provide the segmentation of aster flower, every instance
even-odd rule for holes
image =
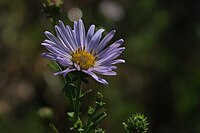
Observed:
[[[114,71],[117,67],[113,65],[126,62],[122,59],[115,59],[124,51],[125,47],[120,47],[123,42],[123,39],[118,40],[109,46],[105,47],[111,39],[112,39],[116,32],[115,30],[110,31],[106,36],[102,38],[102,33],[106,30],[100,29],[95,32],[95,25],[90,26],[86,33],[82,19],[74,22],[74,30],[69,25],[65,26],[62,21],[59,21],[58,25],[55,26],[55,29],[57,37],[56,37],[51,33],[45,30],[45,35],[49,38],[43,41],[42,45],[46,47],[49,52],[47,53],[43,53],[42,56],[56,61],[67,69],[54,73],[54,75],[63,74],[65,77],[67,73],[74,71],[81,71],[93,77],[97,81],[104,84],[109,84],[106,80],[97,75],[112,75],[110,76],[116,75],[116,72]]]

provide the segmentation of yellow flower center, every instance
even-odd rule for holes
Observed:
[[[72,53],[72,62],[73,62],[79,65],[81,69],[87,70],[88,69],[94,66],[95,61],[95,57],[90,53],[89,53],[84,50],[77,50],[76,52]]]

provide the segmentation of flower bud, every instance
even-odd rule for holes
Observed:
[[[125,129],[127,133],[146,133],[148,130],[147,126],[149,123],[148,124],[147,119],[143,114],[137,113],[135,114],[134,114],[130,117],[127,119],[127,123],[123,123]]]
[[[38,115],[42,118],[45,119],[50,119],[50,121],[53,117],[53,112],[51,108],[47,107],[42,107],[44,108],[40,108],[38,111]]]
[[[47,0],[49,6],[54,6],[59,7],[63,4],[63,0]]]

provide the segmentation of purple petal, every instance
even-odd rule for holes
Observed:
[[[98,58],[100,59],[104,57],[105,55],[108,56],[105,54],[109,54],[109,53],[114,51],[116,49],[124,42],[123,39],[121,39],[115,42],[107,48],[102,51],[98,54]]]
[[[119,47],[121,48],[111,48],[106,51],[99,54],[98,55],[98,60],[104,59],[109,57],[107,56],[110,56],[116,53],[121,53],[126,49],[123,47]]]
[[[96,47],[95,51],[100,52],[108,43],[113,37],[115,35],[116,31],[114,30],[113,30],[107,34],[102,40],[99,44],[97,48]]]
[[[57,26],[55,26],[55,30],[57,35],[59,39],[65,46],[66,48],[67,46],[68,51],[74,51],[74,48],[70,45],[73,44],[73,40],[72,42],[70,38],[69,40],[69,37],[63,33],[63,31]]]
[[[72,71],[75,71],[77,69],[72,69],[69,68],[65,69],[65,70],[54,73],[54,75],[58,75],[63,74],[65,77],[66,75],[66,74]]]
[[[108,75],[112,76],[117,75],[117,73],[111,70],[107,69],[108,70],[104,69],[105,70],[99,69],[98,68],[96,69],[92,70],[96,73],[104,75]]]
[[[95,25],[91,25],[89,28],[88,33],[87,31],[87,36],[85,42],[87,44],[86,47],[89,43],[89,42],[94,34],[95,29]],[[87,50],[87,49],[86,48],[86,50]]]
[[[80,45],[78,43],[77,45],[78,41],[76,44],[75,38],[74,35],[74,31],[72,30],[70,26],[67,25],[66,28],[66,30],[69,35],[69,36],[71,39],[72,40],[71,45],[75,51],[80,47],[76,47]]]
[[[68,53],[69,53],[69,49],[63,45],[56,44],[56,43],[50,40],[46,40],[48,39],[44,40],[44,43],[46,43],[55,47],[59,49]]]
[[[102,75],[113,76],[117,75],[118,74],[114,71],[108,71],[110,72],[101,73]]]
[[[81,70],[80,66],[78,64],[74,63],[75,68],[79,71]]]
[[[94,73],[90,71],[83,70],[83,72],[84,72],[89,75],[90,75],[97,81],[103,84],[107,85],[108,83],[106,80],[98,76]]]
[[[106,61],[107,61],[107,62],[112,60],[118,57],[125,49],[126,48],[123,47],[119,48],[117,50],[111,51],[110,52],[105,54],[100,57],[102,58],[98,60],[97,63],[102,63]]]
[[[68,47],[72,47],[75,51],[77,47],[74,45],[77,45],[77,43],[74,37],[73,33],[71,29],[71,27],[67,26],[65,28],[65,26],[62,21],[59,20],[59,27],[62,31],[67,40],[68,40],[69,44],[67,45],[71,45]]]
[[[67,58],[71,58],[71,55],[70,55],[64,51],[61,50],[56,47],[46,43],[42,43],[42,45],[44,45],[47,49],[49,51],[52,53],[57,55],[58,56],[66,57]]]
[[[82,20],[80,18],[78,22],[79,35],[81,47],[83,50],[83,48],[85,44],[85,28]]]
[[[66,58],[58,57],[56,57],[56,61],[60,62],[58,63],[64,66],[69,66],[73,64],[70,59]]]
[[[79,34],[78,23],[77,21],[76,21],[74,21],[74,35],[76,43],[77,46],[75,47],[80,48],[81,46]]]
[[[65,56],[65,52],[51,45],[46,43],[42,43],[42,45],[46,47],[46,49],[52,53],[60,55]]]
[[[89,51],[94,50],[95,47],[97,47],[103,32],[106,30],[103,29],[99,29],[94,35],[91,39],[88,45],[88,51],[91,52]]]
[[[54,60],[55,60],[55,55],[51,53],[42,53],[41,56],[47,58]]]
[[[44,40],[46,41],[44,42],[51,43],[51,45],[55,45],[54,46],[59,48],[62,49],[66,49],[68,48],[64,45],[66,44],[61,43],[54,35],[47,31],[44,32],[45,34],[51,41]]]
[[[121,59],[117,59],[110,62],[110,63],[114,65],[114,64],[125,63],[125,60]]]
[[[110,45],[110,47],[117,48],[123,44],[124,42],[124,40],[122,39],[120,39],[114,42],[114,43]]]

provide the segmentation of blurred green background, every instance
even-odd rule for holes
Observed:
[[[94,90],[84,102],[82,107],[82,111],[86,111],[88,105],[93,103],[95,91],[99,91],[103,93],[107,104],[107,109],[108,116],[103,122],[102,127],[107,130],[107,133],[122,133],[123,129],[122,122],[126,120],[132,113],[139,112],[146,114],[150,123],[149,128],[151,133],[200,133],[200,1],[196,0],[120,0],[114,1],[90,0],[64,0],[63,13],[60,18],[67,24],[72,25],[71,20],[81,17],[84,21],[87,28],[92,24],[103,27],[108,31],[116,29],[117,33],[112,42],[123,37],[125,41],[124,46],[127,48],[121,57],[125,59],[126,63],[118,66],[118,75],[114,77],[105,77],[109,82],[109,86],[104,86],[90,79],[90,86],[84,87]],[[67,105],[63,96],[62,91],[63,83],[59,76],[53,76],[53,72],[47,65],[49,60],[41,58],[40,54],[47,50],[39,44],[45,39],[43,32],[46,30],[52,31],[52,25],[43,12],[41,12],[42,4],[46,1],[38,0],[0,0],[0,133],[45,133],[50,132],[48,128],[49,121],[39,117],[38,112],[42,107],[50,107],[54,113],[53,121],[61,133],[68,132],[68,123],[66,119]]]

